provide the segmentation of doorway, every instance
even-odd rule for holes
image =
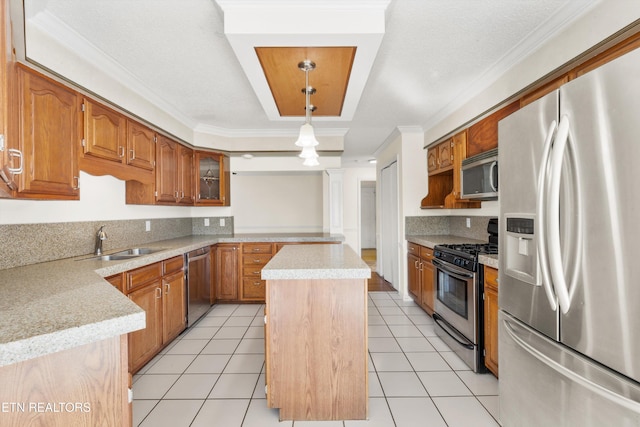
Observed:
[[[374,273],[377,269],[376,234],[376,181],[362,181],[360,184],[360,191],[361,195],[360,200],[360,237],[361,257],[367,264]]]

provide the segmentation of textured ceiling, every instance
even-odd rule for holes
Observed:
[[[347,128],[343,165],[366,161],[398,126],[424,126],[451,109],[469,93],[476,92],[492,83],[499,74],[523,56],[523,51],[544,41],[581,13],[594,0],[391,0],[387,8],[385,33],[369,75],[356,77],[366,82],[352,119],[348,121],[315,121],[315,127],[323,129]],[[53,20],[64,25],[138,81],[144,93],[152,93],[177,116],[187,118],[190,126],[203,125],[232,132],[291,130],[299,127],[301,122],[271,120],[261,104],[224,33],[224,12],[214,0],[30,0],[26,2],[26,20]],[[296,4],[327,4],[333,1],[297,0]],[[361,0],[349,2],[361,6],[368,2]]]

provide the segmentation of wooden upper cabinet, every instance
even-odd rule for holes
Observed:
[[[427,154],[427,167],[429,175],[450,171],[452,169],[453,165],[454,156],[452,139],[449,139],[435,146],[428,149]]]
[[[442,170],[450,168],[453,164],[454,157],[453,148],[453,141],[446,141],[438,145],[438,158],[439,168]]]
[[[431,148],[428,149],[427,154],[427,165],[428,173],[430,173],[438,169],[438,146]]]
[[[160,135],[158,138],[156,150],[157,163],[156,170],[156,202],[176,203],[178,196],[177,180],[178,152],[178,144],[170,139]]]
[[[230,206],[228,157],[220,153],[200,151],[195,151],[195,158],[194,173],[197,174],[195,178],[196,192],[196,205]]]
[[[193,205],[194,201],[193,186],[193,150],[178,143],[164,136],[160,135],[158,137],[156,153],[157,162],[156,167],[156,203],[163,203]]]
[[[9,153],[7,149],[8,135],[8,116],[10,111],[9,94],[9,84],[10,77],[8,73],[9,65],[6,61],[8,41],[6,39],[6,31],[0,31],[0,139],[0,171],[0,198],[12,197],[12,190],[15,185],[12,169],[16,167],[11,165]],[[8,24],[8,14],[6,2],[2,1],[0,4],[0,21],[4,30]]]
[[[83,103],[84,119],[84,138],[82,139],[83,155],[86,157],[94,157],[118,163],[123,163],[127,144],[127,137],[126,118],[120,114],[105,106],[85,98]]]
[[[193,166],[194,158],[194,151],[190,148],[180,145],[177,146],[179,147],[178,154],[178,188],[179,192],[178,203],[186,205],[193,205],[195,201],[194,184],[193,185],[194,177],[194,170]]]
[[[18,66],[16,72],[18,92],[17,103],[17,112],[18,138],[10,138],[9,147],[21,151],[23,158],[24,171],[16,176],[18,187],[16,196],[26,198],[57,199],[79,199],[79,170],[77,156],[77,147],[79,139],[79,113],[82,106],[78,95],[73,91],[51,79],[24,67]]]
[[[127,164],[133,166],[152,171],[155,166],[155,133],[147,127],[128,118],[127,123]]]
[[[475,155],[489,150],[498,147],[498,122],[519,109],[520,102],[516,101],[495,112],[468,128],[468,134],[466,152],[467,157],[471,157]]]

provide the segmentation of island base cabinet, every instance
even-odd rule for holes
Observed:
[[[60,427],[107,426],[131,426],[131,406],[128,399],[129,379],[127,368],[127,340],[125,336],[110,338],[74,348],[5,366],[0,368],[0,401],[3,405],[0,409],[0,426],[37,426]]]
[[[267,397],[268,407],[280,408],[280,420],[363,420],[367,418],[368,406],[367,305],[367,279],[319,279],[311,280],[296,279],[292,280],[266,280],[266,329],[265,342]]]

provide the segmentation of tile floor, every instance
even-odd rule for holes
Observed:
[[[348,427],[365,426],[388,427],[431,426],[465,427],[498,426],[498,380],[490,374],[474,374],[434,333],[432,320],[415,303],[402,301],[396,293],[369,292],[369,419],[365,421],[298,422],[278,421],[278,410],[267,408],[264,390],[264,352],[263,305],[217,305],[199,322],[183,334],[134,376],[133,395],[133,410],[134,426],[169,427],[193,426],[250,427],[286,426],[305,427]]]

